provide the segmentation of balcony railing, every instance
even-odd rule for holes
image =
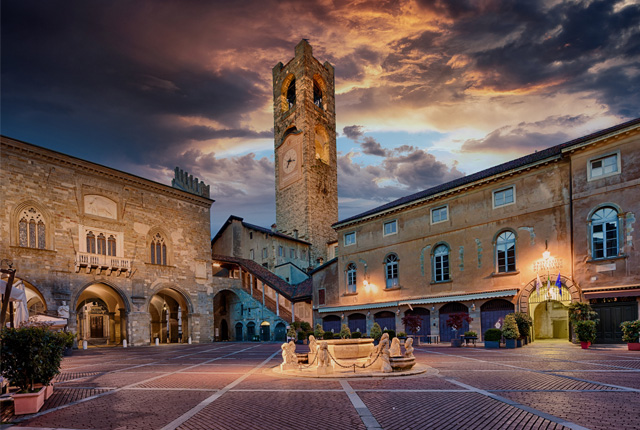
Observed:
[[[81,268],[85,268],[86,273],[90,273],[92,269],[96,269],[96,273],[100,274],[102,270],[106,270],[108,275],[115,271],[117,276],[125,272],[130,272],[131,268],[131,261],[128,259],[112,256],[79,252],[77,252],[75,262],[76,273],[80,271]]]

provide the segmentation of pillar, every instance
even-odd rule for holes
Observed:
[[[293,302],[291,302],[291,318],[292,318],[291,322],[295,322],[295,303]]]
[[[126,309],[122,308],[119,309],[120,317],[120,339],[122,340],[127,339],[127,318]]]
[[[115,316],[115,312],[108,312],[108,334],[109,342],[111,343],[115,343],[116,341],[116,337]]]
[[[280,293],[276,292],[276,315],[279,316],[280,316],[279,307],[279,294]]]

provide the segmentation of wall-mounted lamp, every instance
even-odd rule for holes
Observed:
[[[371,314],[369,310],[367,313],[367,317],[369,317]]]
[[[431,309],[433,313],[435,311],[435,307],[433,304]]]
[[[545,260],[550,258],[550,252],[547,250],[545,250],[542,255]]]
[[[398,308],[396,312],[397,315],[400,315],[400,309]]]
[[[341,317],[344,321],[345,316],[344,313],[342,313]]]
[[[476,306],[475,303],[472,303],[471,310],[474,311],[476,310]]]

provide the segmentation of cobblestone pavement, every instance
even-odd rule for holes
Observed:
[[[168,345],[132,348],[103,348],[78,351],[63,360],[63,371],[57,378],[53,395],[37,415],[13,417],[11,402],[2,403],[3,428],[22,429],[234,429],[479,429],[640,429],[640,353],[626,350],[626,346],[596,347],[586,350],[566,342],[548,342],[538,341],[523,348],[490,350],[479,347],[452,348],[442,344],[416,348],[417,361],[430,369],[425,374],[397,378],[315,379],[282,377],[272,371],[281,361],[279,344],[239,343],[221,343],[198,345]],[[306,346],[298,345],[299,352],[306,352]]]

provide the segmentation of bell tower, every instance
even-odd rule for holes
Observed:
[[[295,48],[295,56],[285,65],[278,63],[273,69],[275,170],[276,198],[276,222],[278,231],[311,243],[310,266],[317,266],[320,258],[327,262],[327,244],[337,239],[332,226],[338,219],[336,138],[334,68],[329,62],[322,64],[312,55],[312,48],[304,38]]]

